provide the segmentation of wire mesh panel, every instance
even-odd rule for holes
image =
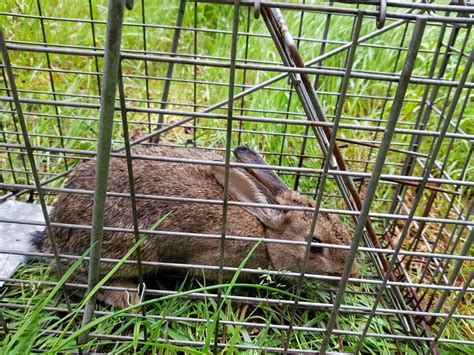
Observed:
[[[32,260],[0,279],[3,284],[0,318],[4,348],[9,351],[186,352],[385,352],[473,352],[472,278],[473,202],[473,79],[474,39],[471,33],[474,9],[469,1],[423,2],[355,1],[345,2],[171,1],[11,1],[0,3],[2,54],[0,88],[1,204],[28,202],[36,206],[43,221],[15,212],[0,215],[2,226],[23,226],[31,239],[30,248],[13,248],[3,236],[0,253],[27,256]],[[45,230],[30,234],[28,226]]]

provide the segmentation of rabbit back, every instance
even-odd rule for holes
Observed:
[[[161,217],[169,213],[168,217],[159,225],[158,230],[177,232],[220,235],[222,230],[222,204],[206,204],[188,201],[182,202],[152,198],[142,198],[146,195],[212,200],[222,200],[224,190],[212,173],[209,165],[133,158],[134,183],[137,196],[137,207],[139,226],[141,230],[150,229]],[[220,247],[220,239],[189,236],[149,235],[142,244],[141,251],[143,260],[204,265],[219,265]],[[93,194],[61,193],[51,216],[51,222],[89,226],[92,220]],[[258,219],[242,208],[235,206],[228,206],[226,235],[265,237],[265,229]],[[106,200],[104,227],[133,229],[133,222],[131,204],[129,196],[122,197],[108,196]],[[90,245],[90,229],[83,229],[54,227],[53,231],[60,253],[78,255],[82,254]],[[156,156],[210,161],[222,161],[222,156],[187,148],[135,148],[132,153],[137,156]],[[120,259],[136,242],[133,233],[106,230],[103,235],[102,254],[104,258]],[[107,192],[129,194],[129,182],[126,159],[111,156]],[[66,186],[67,189],[94,190],[96,160],[91,160],[78,166],[70,177]],[[225,265],[237,267],[255,243],[250,241],[226,240],[225,249]],[[247,267],[269,266],[268,256],[265,247],[261,245],[248,263]],[[120,269],[119,274],[130,276],[136,273],[135,266],[125,266]],[[50,240],[45,238],[41,249],[46,252],[51,252]],[[213,279],[217,277],[217,271],[205,273],[208,278]],[[102,273],[107,272],[111,267],[103,267]],[[146,267],[147,272],[153,271],[155,267]],[[196,267],[195,272],[201,275],[201,271]]]

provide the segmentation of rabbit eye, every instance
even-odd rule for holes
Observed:
[[[323,250],[323,247],[319,246],[312,246],[311,245],[310,250],[312,253],[321,254]],[[320,239],[316,237],[313,237],[312,242],[315,243],[322,243]]]

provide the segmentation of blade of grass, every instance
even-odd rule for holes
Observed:
[[[76,339],[85,331],[89,331],[96,326],[101,323],[123,314],[131,312],[138,308],[171,299],[183,297],[194,293],[205,292],[219,289],[220,288],[225,289],[231,287],[243,287],[254,288],[276,293],[280,291],[282,295],[293,296],[296,296],[291,293],[276,288],[263,285],[259,285],[242,283],[232,283],[207,286],[193,289],[179,293],[172,294],[149,300],[143,302],[123,309],[117,310],[116,312],[99,317],[95,319],[84,327],[73,332],[64,342],[60,347],[55,347],[48,351],[52,353],[62,352],[65,347]]]
[[[168,350],[175,352],[183,352],[186,354],[203,354],[202,352],[188,347],[184,347],[171,344],[167,343],[155,342],[147,341],[149,342],[139,342],[138,345],[143,345],[154,346],[159,349]],[[62,351],[68,353],[75,350],[81,349],[85,349],[89,344],[84,344],[82,345],[73,346],[62,349]],[[111,341],[107,341],[101,344],[115,344]]]
[[[29,353],[39,332],[39,328],[41,320],[39,316],[44,307],[55,297],[57,293],[61,291],[62,287],[83,261],[85,257],[89,252],[92,247],[92,244],[81,256],[78,260],[76,260],[73,264],[64,274],[50,293],[40,302],[36,305],[31,313],[25,320],[17,330],[9,342],[6,348],[6,353],[12,353],[25,354]]]
[[[56,343],[53,347],[61,340],[72,325],[76,317],[85,306],[90,298],[110,279],[123,264],[138,248],[146,238],[147,238],[148,234],[140,236],[141,237],[120,260],[98,283],[89,293],[87,293],[81,303],[77,306],[75,310],[72,314],[69,323],[64,328],[62,333],[57,339]],[[171,211],[163,216],[158,220],[151,226],[151,230],[155,230],[171,213]],[[69,318],[69,315],[65,316]]]
[[[217,309],[213,317],[212,322],[211,331],[206,334],[205,344],[204,351],[210,352],[210,347],[211,339],[215,332],[215,326],[217,318],[220,314],[222,307],[224,303],[227,299],[231,291],[235,285],[240,274],[243,268],[246,264],[249,259],[259,245],[260,245],[261,241],[258,241],[252,248],[242,261],[233,276],[231,280],[226,289],[220,304],[219,304]]]
[[[160,312],[161,318],[156,325],[154,330],[150,332],[150,339],[153,339],[157,337],[159,332],[160,332],[162,326],[166,321],[165,317],[169,314],[175,305],[178,300],[179,299],[172,299],[170,303],[168,303],[164,310]],[[140,354],[146,354],[148,350],[148,349],[151,344],[145,343],[145,344],[140,351]],[[177,292],[182,292],[183,289],[185,284],[186,278],[185,280],[180,286]]]

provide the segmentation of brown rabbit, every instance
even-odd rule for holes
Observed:
[[[134,158],[133,163],[136,193],[143,195],[175,196],[198,199],[219,200],[223,199],[224,167]],[[228,207],[226,235],[246,236],[305,242],[308,236],[313,212],[251,207],[232,206]],[[140,198],[137,202],[139,229],[150,229],[162,215],[170,213],[157,229],[164,231],[213,234],[221,235],[222,205]],[[272,170],[264,169],[251,169],[231,168],[229,178],[229,194],[231,200],[244,202],[314,207],[313,201],[289,189]],[[213,265],[219,265],[220,239],[185,236],[168,236],[148,235],[141,247],[143,260],[159,262]],[[246,268],[268,268],[296,272],[301,271],[306,246],[275,243],[261,243],[247,262]],[[90,225],[92,218],[93,196],[83,194],[60,193],[51,217],[51,222],[82,225]],[[340,249],[312,247],[306,273],[340,276],[349,251]],[[349,232],[337,216],[321,212],[318,218],[313,240],[324,243],[349,245],[351,240]],[[53,227],[53,232],[61,254],[81,255],[90,244],[90,230]],[[105,227],[133,228],[130,199],[122,197],[106,197]],[[222,157],[212,153],[183,148],[154,148],[134,148],[133,155],[172,157],[223,162]],[[120,259],[135,243],[133,233],[105,231],[103,236],[102,257]],[[125,158],[111,158],[108,185],[108,192],[129,193],[128,173]],[[95,159],[77,166],[69,179],[67,187],[73,189],[94,190]],[[256,242],[228,239],[225,243],[224,265],[237,268]],[[137,267],[131,264],[124,264],[109,282],[109,286],[137,288]],[[138,293],[130,295],[126,292],[105,290],[99,292],[98,299],[119,308],[138,301]],[[266,165],[262,157],[248,147],[238,147],[233,151],[239,163]],[[73,282],[87,282],[87,263],[83,263],[73,277]],[[43,237],[39,244],[42,252],[52,252],[49,238]],[[205,270],[205,277],[211,281],[217,280],[218,270]],[[112,263],[102,263],[100,273],[104,276],[112,267]],[[156,267],[144,266],[145,273],[161,271]],[[188,271],[197,276],[202,276],[202,270],[193,268]],[[253,280],[255,276],[242,273],[240,279]],[[225,272],[223,280],[229,280],[233,273]],[[353,266],[352,277],[358,276],[357,266]],[[172,268],[167,271],[177,272],[178,268]],[[73,262],[66,262],[66,267]]]

